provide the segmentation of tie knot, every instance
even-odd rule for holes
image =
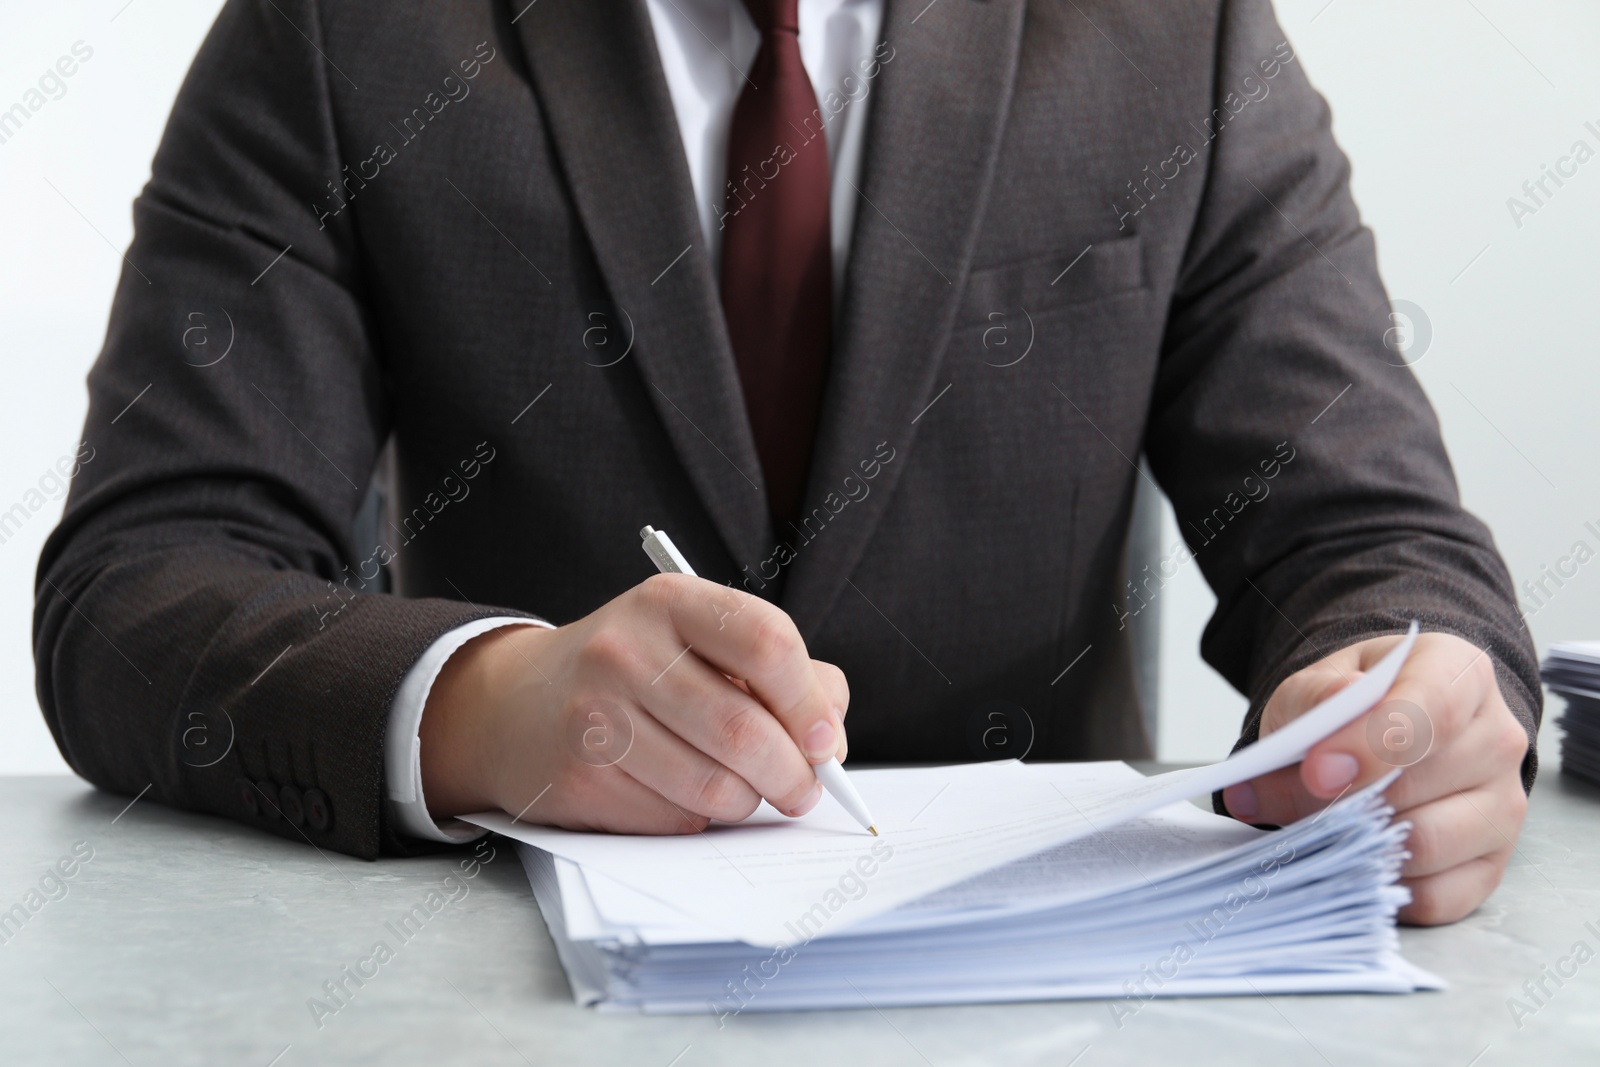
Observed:
[[[785,31],[798,35],[798,0],[744,0],[744,4],[763,36],[776,32]]]

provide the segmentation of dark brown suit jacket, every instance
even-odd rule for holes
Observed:
[[[995,699],[1026,709],[1039,759],[1144,755],[1124,615],[1160,591],[1152,574],[1129,602],[1121,568],[1138,457],[1145,453],[1219,602],[1201,651],[1253,701],[1250,721],[1286,674],[1351,641],[1399,631],[1411,617],[1489,648],[1506,698],[1532,734],[1540,705],[1534,656],[1488,530],[1462,510],[1432,412],[1411,373],[1383,343],[1389,308],[1328,117],[1264,0],[1159,3],[888,0],[881,64],[854,105],[872,109],[850,263],[802,528],[773,529],[664,78],[640,0],[430,2],[230,0],[193,66],[156,157],[91,391],[85,439],[96,448],[42,557],[35,632],[40,700],[64,756],[97,785],[237,818],[363,856],[403,848],[383,812],[382,726],[399,680],[429,642],[463,621],[511,609],[569,622],[651,574],[636,530],[664,526],[705,575],[777,598],[818,656],[843,666],[852,684],[852,756],[875,760],[970,760],[974,716]],[[373,545],[352,534],[380,448],[394,439],[398,514]],[[383,562],[399,567],[399,596],[378,591]]]

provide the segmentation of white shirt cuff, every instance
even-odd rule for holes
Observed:
[[[424,798],[420,762],[419,730],[428,696],[440,671],[455,652],[473,638],[502,627],[528,625],[555,628],[543,620],[515,617],[492,617],[471,622],[447,632],[427,648],[403,678],[390,709],[386,729],[384,759],[389,814],[400,832],[413,837],[452,843],[468,842],[484,835],[487,831],[456,819],[435,820],[430,815]]]

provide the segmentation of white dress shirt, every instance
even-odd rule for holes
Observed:
[[[760,34],[741,0],[645,0],[681,136],[707,250],[715,273],[720,261],[727,139],[733,110],[760,45]],[[835,307],[839,305],[855,213],[868,103],[883,58],[892,61],[892,49],[878,46],[884,0],[800,0],[798,9],[801,56],[816,94],[828,144],[831,176],[830,209]],[[418,732],[430,688],[446,661],[468,640],[504,625],[550,625],[526,619],[494,617],[459,627],[435,641],[405,675],[391,707],[385,738],[385,770],[390,811],[400,831],[415,837],[459,843],[482,835],[483,830],[454,819],[436,821],[429,815],[422,789]]]

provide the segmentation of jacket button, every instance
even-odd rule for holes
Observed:
[[[261,807],[263,815],[270,820],[277,817],[280,813],[278,807],[276,786],[270,781],[263,780],[256,783],[257,799]]]
[[[279,789],[278,799],[280,811],[291,824],[298,827],[304,824],[305,820],[301,795],[299,791],[292,786],[286,784]]]
[[[315,831],[326,831],[331,827],[333,819],[331,803],[326,795],[320,789],[312,788],[306,790],[301,799],[304,817],[308,825]]]
[[[253,817],[259,817],[262,811],[259,797],[254,783],[244,778],[238,778],[236,782],[236,788],[239,800],[246,811]]]

